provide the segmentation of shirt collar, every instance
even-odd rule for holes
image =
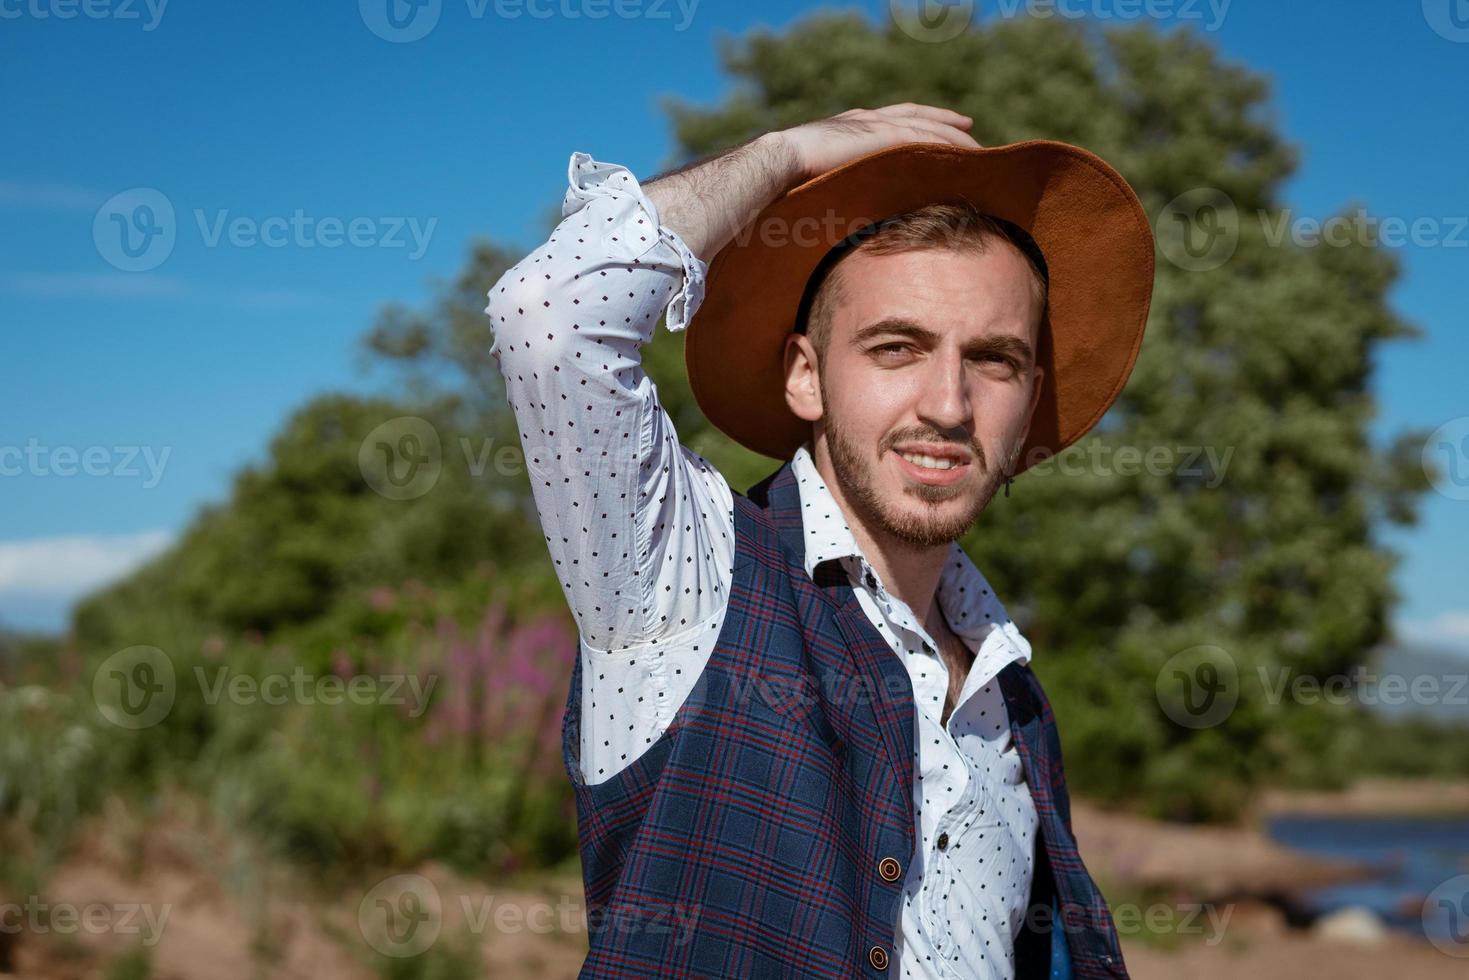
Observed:
[[[804,565],[807,574],[814,577],[814,569],[824,561],[837,560],[856,575],[867,579],[872,590],[880,596],[885,595],[884,587],[863,554],[845,516],[818,470],[811,455],[808,442],[796,450],[791,463],[800,498],[805,550]],[[987,581],[957,542],[952,542],[938,585],[938,602],[950,627],[957,635],[976,644],[997,629],[1015,644],[1023,660],[1031,658],[1029,645],[1017,629]]]

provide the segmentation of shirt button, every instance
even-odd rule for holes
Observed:
[[[945,832],[941,832],[936,840],[936,844],[939,850],[945,850],[949,842],[949,835]]]
[[[873,968],[880,971],[886,970],[889,960],[888,952],[882,946],[872,946],[869,951],[869,961]]]
[[[885,857],[879,861],[878,866],[879,875],[886,881],[891,882],[897,881],[901,876],[901,865],[895,858],[889,857]]]

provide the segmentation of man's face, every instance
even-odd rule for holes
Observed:
[[[834,495],[875,536],[884,534],[913,546],[930,547],[951,542],[967,531],[993,496],[1024,439],[1039,395],[1042,371],[1034,362],[1042,305],[1029,264],[1014,247],[996,239],[984,251],[928,249],[876,255],[858,250],[843,260],[832,275],[840,278],[824,356],[817,356],[804,336],[787,342],[807,351],[806,358],[787,355],[788,401],[797,414],[813,422],[813,449]],[[808,370],[811,357],[817,357],[819,371]]]

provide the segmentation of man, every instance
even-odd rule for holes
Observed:
[[[1084,150],[1042,141],[984,150],[968,135],[971,119],[939,107],[905,104],[850,112],[771,134],[641,186],[626,169],[573,154],[561,225],[489,291],[495,354],[517,419],[546,540],[582,636],[564,735],[567,768],[576,789],[587,904],[594,915],[584,976],[1126,977],[1111,918],[1075,849],[1055,727],[1029,664],[1030,647],[956,541],[1019,470],[1081,437],[1122,389],[1141,340],[1152,282],[1152,234],[1134,194],[1113,170]],[[639,360],[663,314],[671,331],[691,325],[686,354],[691,384],[706,416],[733,439],[786,463],[742,496],[678,438]]]

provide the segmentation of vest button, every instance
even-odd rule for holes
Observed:
[[[949,835],[945,832],[941,832],[936,841],[937,848],[944,851],[947,847],[949,842]]]
[[[886,971],[889,961],[889,957],[887,952],[882,946],[872,946],[869,951],[869,961],[873,968],[880,971]]]
[[[900,863],[895,859],[891,857],[885,857],[879,861],[878,866],[879,875],[886,881],[891,882],[895,882],[899,880],[902,872]]]

